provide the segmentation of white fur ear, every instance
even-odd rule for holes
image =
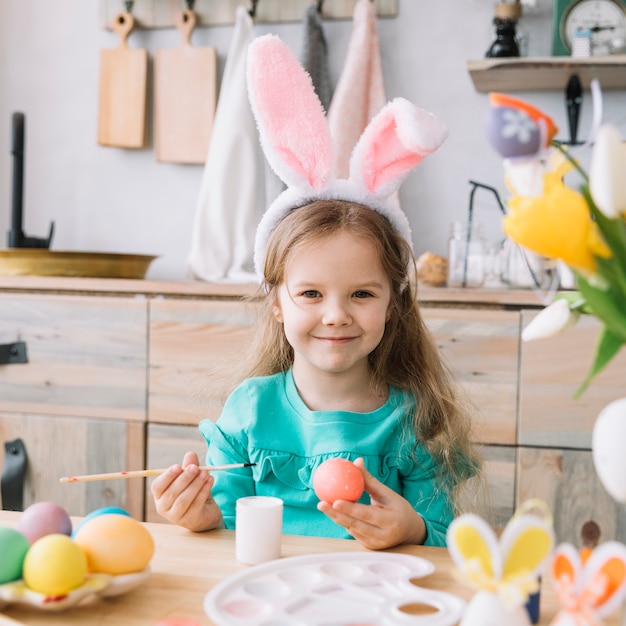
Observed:
[[[276,35],[265,35],[254,40],[249,47],[247,63],[247,75],[249,98],[258,127],[263,150],[271,166],[279,177],[290,187],[313,190],[325,188],[332,170],[333,148],[330,133],[322,105],[316,94],[310,77],[304,70],[287,46]]]
[[[379,198],[385,198],[397,191],[409,172],[429,154],[435,151],[447,137],[447,128],[443,122],[433,114],[416,106],[402,98],[396,98],[387,104],[370,122],[353,150],[350,163],[350,180],[360,187],[367,189],[370,194]]]

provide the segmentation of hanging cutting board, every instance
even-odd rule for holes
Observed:
[[[98,132],[98,144],[105,146],[112,146],[128,148],[143,148],[146,144],[146,105],[148,54],[146,49],[133,49],[128,46],[127,39],[134,27],[134,19],[130,13],[125,12],[117,15],[112,24],[112,30],[121,37],[119,45],[115,48],[101,51],[100,62],[100,82]]]
[[[191,36],[196,24],[196,14],[191,10],[185,10],[179,14],[175,24],[182,36],[182,44],[176,48],[156,50],[154,62],[154,131],[156,158],[161,162],[205,164],[216,108],[217,76],[217,54],[215,48],[191,46]]]

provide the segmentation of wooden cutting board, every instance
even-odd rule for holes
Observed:
[[[182,36],[182,44],[176,48],[156,50],[154,62],[154,138],[157,161],[193,164],[205,164],[216,109],[217,79],[217,53],[214,47],[196,47],[191,45],[191,36],[196,24],[196,14],[191,10],[184,10],[177,18],[176,25]]]
[[[101,51],[100,62],[100,82],[98,132],[98,144],[105,146],[112,146],[128,148],[144,148],[146,144],[146,105],[148,54],[146,49],[132,49],[128,46],[127,39],[134,27],[134,19],[130,13],[125,12],[117,15],[112,24],[112,30],[121,37],[119,45],[115,48]]]

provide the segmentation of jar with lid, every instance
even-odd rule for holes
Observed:
[[[479,287],[484,284],[485,276],[485,245],[481,236],[467,237],[467,230],[461,222],[456,221],[451,224],[448,248],[448,266],[447,287]]]

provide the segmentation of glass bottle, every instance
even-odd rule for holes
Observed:
[[[521,16],[521,4],[517,3],[500,2],[495,7],[495,14],[493,22],[495,26],[496,31],[494,40],[486,54],[486,58],[505,57],[517,57],[521,56],[517,28],[518,21]]]
[[[448,266],[447,287],[479,287],[483,285],[485,278],[485,269],[484,265],[485,249],[483,240],[479,237],[473,237],[468,240],[467,230],[461,222],[456,221],[451,224],[448,248]]]

